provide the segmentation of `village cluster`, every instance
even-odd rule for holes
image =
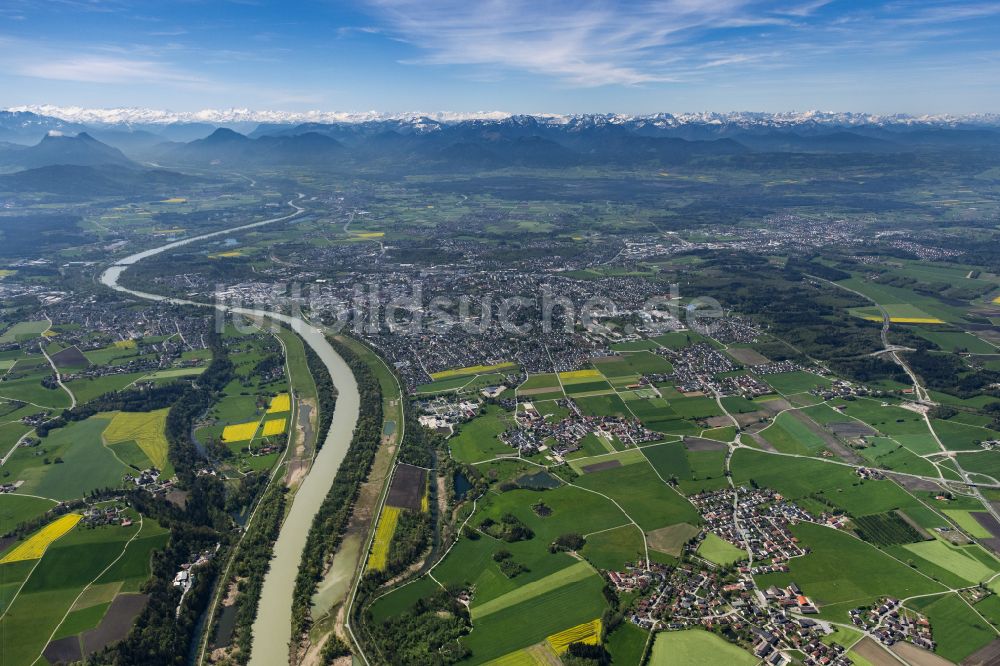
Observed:
[[[794,582],[782,589],[772,587],[763,592],[757,590],[752,577],[746,573],[726,574],[703,563],[695,563],[688,558],[675,566],[641,562],[629,566],[623,571],[609,571],[607,577],[618,592],[639,595],[627,614],[629,621],[651,631],[673,631],[699,626],[716,631],[723,631],[754,652],[757,657],[774,666],[783,666],[793,661],[787,652],[794,649],[806,656],[802,663],[812,666],[847,666],[852,663],[843,646],[821,640],[832,631],[825,623],[799,616],[802,612],[816,612],[812,602]]]
[[[834,525],[840,520],[836,517],[823,515],[818,520],[809,513],[770,489],[738,487],[692,495],[689,499],[697,507],[709,530],[725,540],[750,553],[752,562],[778,564],[807,553],[787,527],[802,522],[816,522]]]
[[[647,429],[637,420],[611,416],[588,416],[583,414],[571,398],[557,400],[557,406],[569,409],[571,415],[552,423],[529,402],[521,403],[515,418],[517,427],[510,428],[500,435],[500,439],[513,448],[527,455],[549,450],[558,460],[581,448],[581,440],[591,434],[610,440],[615,437],[626,446],[636,446],[645,442],[658,441],[663,435]]]
[[[872,606],[857,608],[850,611],[851,621],[885,645],[890,646],[899,642],[908,642],[930,651],[934,650],[935,646],[930,623],[926,617],[909,609],[903,608],[899,600],[886,597],[879,600]]]

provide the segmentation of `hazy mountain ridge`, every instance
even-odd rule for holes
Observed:
[[[153,129],[106,125],[70,136],[52,128],[33,145],[0,142],[0,170],[24,170],[0,181],[0,191],[39,191],[75,196],[85,182],[96,192],[137,193],[168,182],[167,176],[146,171],[149,167],[247,168],[305,167],[328,171],[370,167],[429,173],[457,169],[556,168],[585,166],[644,167],[656,168],[710,160],[770,163],[796,153],[837,155],[914,154],[944,155],[957,150],[964,156],[989,155],[1000,146],[1000,127],[978,126],[953,127],[928,124],[839,126],[810,119],[779,127],[761,123],[678,124],[673,116],[664,115],[634,119],[616,116],[577,116],[562,119],[525,115],[443,122],[429,118],[298,124],[264,123],[245,133],[204,123],[167,125]],[[30,133],[63,121],[20,112],[0,116],[0,130],[6,121]],[[127,172],[149,176],[149,185],[143,185],[141,177]]]
[[[581,125],[624,124],[665,128],[686,125],[733,125],[743,127],[783,127],[810,124],[851,127],[871,125],[878,126],[939,126],[943,127],[976,126],[1000,127],[1000,114],[876,114],[860,112],[794,111],[776,113],[744,111],[637,114],[516,114],[499,111],[459,112],[414,112],[394,113],[373,111],[359,112],[319,111],[294,112],[242,109],[208,109],[190,112],[181,112],[133,107],[127,108],[95,109],[49,105],[26,105],[11,107],[2,113],[30,114],[83,125],[166,125],[192,123],[226,125],[241,123],[296,125],[307,123],[352,123],[400,121],[415,127],[425,123],[432,129],[437,124],[471,121],[500,121],[530,117],[544,123],[571,126]]]
[[[140,166],[127,157],[117,148],[97,140],[85,132],[81,132],[74,136],[68,136],[51,129],[38,143],[32,146],[13,148],[0,152],[0,166],[15,167],[30,169],[56,165],[89,166],[112,165],[124,168],[136,168]]]

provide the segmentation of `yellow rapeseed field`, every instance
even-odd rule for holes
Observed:
[[[504,369],[512,368],[515,364],[511,362],[504,362],[492,365],[480,365],[451,369],[431,374],[431,378],[436,381],[438,380],[469,375],[488,373]]]
[[[277,413],[290,411],[290,396],[286,393],[282,393],[272,398],[267,413]]]
[[[993,304],[997,304],[1000,305],[1000,296],[998,296],[994,298],[993,297],[992,302]]]
[[[938,318],[930,317],[890,317],[890,323],[913,324],[941,324],[946,322]],[[869,315],[864,315],[862,318],[868,321],[881,322],[884,320],[881,316]]]
[[[277,419],[271,419],[264,422],[263,432],[263,436],[272,436],[279,435],[285,432],[286,428],[286,418],[279,418]]]
[[[396,528],[401,511],[398,507],[385,506],[382,510],[376,530],[371,552],[368,559],[367,568],[379,571],[384,570],[387,564],[388,551],[391,540]]]
[[[584,369],[582,370],[563,372],[559,372],[559,378],[564,381],[599,379],[604,377],[597,369]]]
[[[224,443],[230,443],[250,440],[254,435],[259,424],[257,421],[243,423],[225,426],[222,437]]]
[[[359,238],[366,239],[383,238],[386,232],[355,232],[354,235]]]
[[[922,324],[941,324],[946,322],[938,318],[930,317],[890,317],[890,322],[895,323]]]
[[[29,560],[39,559],[43,556],[49,545],[70,531],[81,519],[82,515],[70,513],[61,517],[47,525],[11,551],[1,560],[0,564]]]
[[[600,643],[601,628],[601,619],[596,619],[570,628],[558,633],[548,636],[547,641],[556,652],[561,654],[566,651],[570,644],[576,642],[592,645],[596,645]]]
[[[484,666],[544,666],[551,662],[541,659],[530,651],[533,648],[528,648],[509,653],[486,663]]]
[[[135,441],[141,450],[158,469],[163,470],[167,464],[167,455],[168,445],[165,435],[165,423],[169,408],[147,412],[120,412],[116,413],[104,431],[103,436],[106,442],[110,444],[131,440]]]
[[[137,342],[131,338],[127,340],[120,340],[113,343],[115,348],[122,349],[132,349],[137,347]]]
[[[160,203],[166,203],[173,204],[186,203],[188,199],[179,197],[173,197],[161,201]]]

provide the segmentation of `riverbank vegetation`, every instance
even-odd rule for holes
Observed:
[[[352,441],[324,500],[313,520],[303,552],[293,594],[292,619],[292,631],[293,641],[308,631],[312,621],[310,610],[313,594],[341,541],[361,485],[367,478],[380,442],[382,427],[382,397],[379,382],[365,361],[349,347],[336,339],[328,337],[328,341],[349,366],[357,382],[360,399],[359,414]],[[333,409],[323,409],[323,395],[329,393],[317,378],[317,389],[319,393],[321,426],[329,427],[329,420],[323,421],[325,413],[331,420]]]

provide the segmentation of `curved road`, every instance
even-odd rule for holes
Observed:
[[[279,533],[269,571],[265,579],[256,620],[253,626],[253,650],[250,664],[270,666],[289,662],[288,646],[290,641],[292,594],[301,556],[312,521],[327,493],[350,443],[359,412],[360,397],[355,379],[349,367],[328,342],[320,329],[298,318],[280,313],[172,298],[126,288],[117,283],[121,275],[129,267],[148,257],[188,244],[294,218],[305,210],[295,203],[301,195],[287,204],[295,210],[290,214],[188,238],[137,253],[116,262],[101,274],[99,282],[113,289],[143,299],[177,304],[212,308],[248,316],[267,317],[287,323],[317,353],[330,373],[338,394],[331,426],[307,476],[297,492]]]

